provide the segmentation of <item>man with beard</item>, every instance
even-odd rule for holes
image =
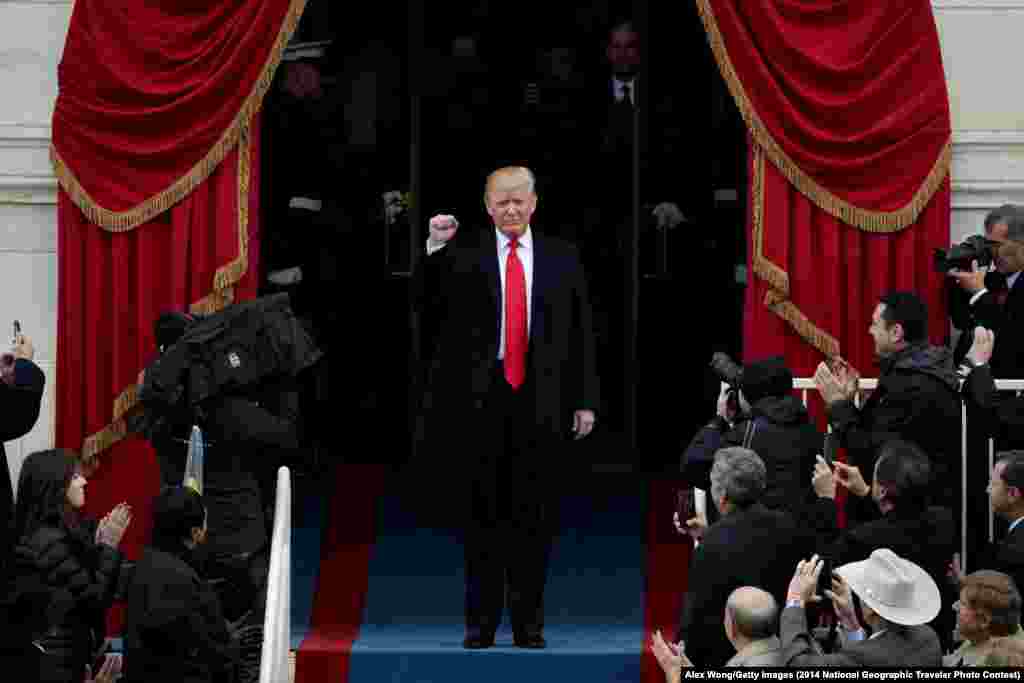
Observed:
[[[830,423],[847,450],[849,461],[863,472],[873,472],[879,449],[886,442],[899,439],[916,443],[931,459],[936,483],[934,502],[959,511],[960,471],[958,467],[961,422],[958,378],[949,348],[932,346],[928,342],[926,304],[911,292],[893,292],[882,296],[874,311],[869,331],[873,339],[880,370],[877,388],[859,409],[853,401],[859,386],[859,374],[841,359],[836,359],[831,369],[827,363],[820,364],[815,375],[815,382],[826,404]],[[856,500],[850,510],[858,520],[869,519],[873,514],[869,503]]]

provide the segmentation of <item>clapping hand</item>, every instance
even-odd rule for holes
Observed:
[[[816,494],[820,498],[829,498],[834,499],[836,495],[836,482],[831,469],[828,464],[822,456],[818,454],[812,477],[812,485]]]
[[[954,553],[951,561],[947,569],[947,577],[952,585],[958,589],[963,579],[963,572],[962,565],[959,553]]]
[[[974,329],[973,338],[973,342],[967,354],[967,358],[976,366],[988,363],[992,355],[994,344],[994,332],[983,327],[979,326]]]
[[[695,542],[699,542],[702,538],[708,526],[707,520],[705,514],[699,513],[685,521],[685,525],[683,524],[678,512],[675,512],[673,516],[673,523],[676,530],[679,534],[690,536]]]
[[[675,644],[667,642],[662,635],[660,630],[656,630],[652,635],[650,648],[665,675],[666,681],[672,683],[679,681],[681,677],[681,669],[685,667],[692,669],[693,665],[684,653],[684,646],[682,642]]]
[[[131,507],[126,503],[122,502],[100,521],[96,534],[96,541],[114,548],[118,547],[132,519]]]
[[[93,678],[91,666],[86,665],[86,675],[84,683],[112,683],[119,678],[122,668],[122,659],[121,655],[111,654],[107,654],[100,669]]]
[[[834,463],[835,469],[835,477],[839,483],[856,496],[863,497],[869,494],[871,490],[870,486],[866,483],[858,467],[837,461]]]
[[[808,560],[799,561],[789,586],[787,597],[787,602],[790,600],[799,599],[802,605],[821,600],[821,596],[815,593],[818,583],[818,579],[824,565],[816,553]]]

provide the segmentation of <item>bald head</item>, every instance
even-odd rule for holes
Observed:
[[[484,199],[487,210],[493,221],[496,228],[510,237],[520,236],[524,233],[537,206],[537,197],[534,190],[535,180],[533,173],[527,167],[511,166],[498,169],[489,175],[486,183]]]
[[[775,635],[776,631],[778,615],[778,607],[773,595],[759,588],[747,586],[735,589],[730,595],[726,604],[726,609],[729,614],[738,634],[751,641],[764,639]]]

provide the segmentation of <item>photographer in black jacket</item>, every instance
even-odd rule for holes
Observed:
[[[181,486],[187,457],[189,435],[193,424],[201,427],[206,443],[203,490],[210,535],[199,560],[202,576],[213,583],[226,618],[236,626],[241,643],[240,682],[257,680],[266,598],[274,473],[281,464],[294,464],[302,458],[299,394],[302,372],[311,368],[322,355],[293,315],[285,294],[238,304],[205,319],[178,313],[166,313],[157,320],[154,333],[162,354],[145,372],[140,398],[150,415],[147,435],[157,452],[164,487]]]
[[[834,516],[818,516],[815,504],[816,497],[808,483],[808,473],[814,470],[817,455],[822,453],[823,437],[811,422],[807,410],[800,400],[792,395],[793,377],[782,357],[772,357],[743,366],[739,390],[724,383],[718,405],[718,412],[710,422],[698,432],[684,453],[682,465],[683,478],[689,486],[709,490],[711,469],[715,454],[721,447],[740,446],[750,448],[762,458],[766,467],[766,489],[760,501],[770,509],[786,511],[824,534],[834,529]]]

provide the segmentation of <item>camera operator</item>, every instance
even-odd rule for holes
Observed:
[[[272,475],[279,465],[293,462],[300,452],[298,395],[292,381],[263,382],[242,392],[218,393],[197,405],[161,421],[148,435],[156,450],[165,488],[182,484],[191,426],[198,423],[206,441],[203,492],[208,514],[209,539],[202,549],[203,577],[213,583],[227,620],[235,625],[241,641],[240,682],[253,681],[258,677],[269,560],[269,519],[273,496]],[[172,354],[170,350],[197,320],[187,314],[171,313],[162,315],[155,325],[156,339],[164,359]],[[249,362],[257,362],[258,349],[250,348]]]
[[[33,362],[34,348],[29,338],[19,333],[15,337],[13,345],[9,352],[0,355],[0,409],[4,415],[0,423],[0,456],[4,456],[4,465],[0,479],[0,569],[9,557],[12,543],[10,525],[13,519],[13,490],[9,467],[6,460],[3,442],[20,438],[30,431],[38,419],[45,380],[44,372]]]
[[[699,431],[685,451],[682,464],[683,478],[689,486],[707,490],[710,486],[710,472],[715,454],[721,447],[744,446],[761,455],[767,470],[766,489],[761,501],[767,508],[787,511],[798,519],[810,523],[817,533],[827,535],[834,526],[834,512],[832,519],[814,514],[815,495],[807,484],[806,473],[814,468],[817,455],[822,452],[823,437],[811,422],[805,406],[792,394],[793,378],[782,357],[773,357],[745,365],[741,369],[722,355],[716,354],[713,366],[718,374],[729,376],[734,385],[723,381],[717,415]]]
[[[983,326],[996,333],[1000,340],[994,351],[991,363],[992,372],[996,378],[1013,379],[1024,378],[1024,327],[1020,324],[1024,316],[1024,283],[1020,282],[1020,274],[1024,267],[1024,207],[1006,204],[990,213],[985,220],[985,234],[991,254],[992,273],[980,268],[972,261],[970,270],[955,267],[949,271],[949,276],[959,285],[960,293],[950,295],[950,312],[954,325],[965,332],[957,346],[956,361],[961,362],[971,341],[970,331],[976,326]]]

